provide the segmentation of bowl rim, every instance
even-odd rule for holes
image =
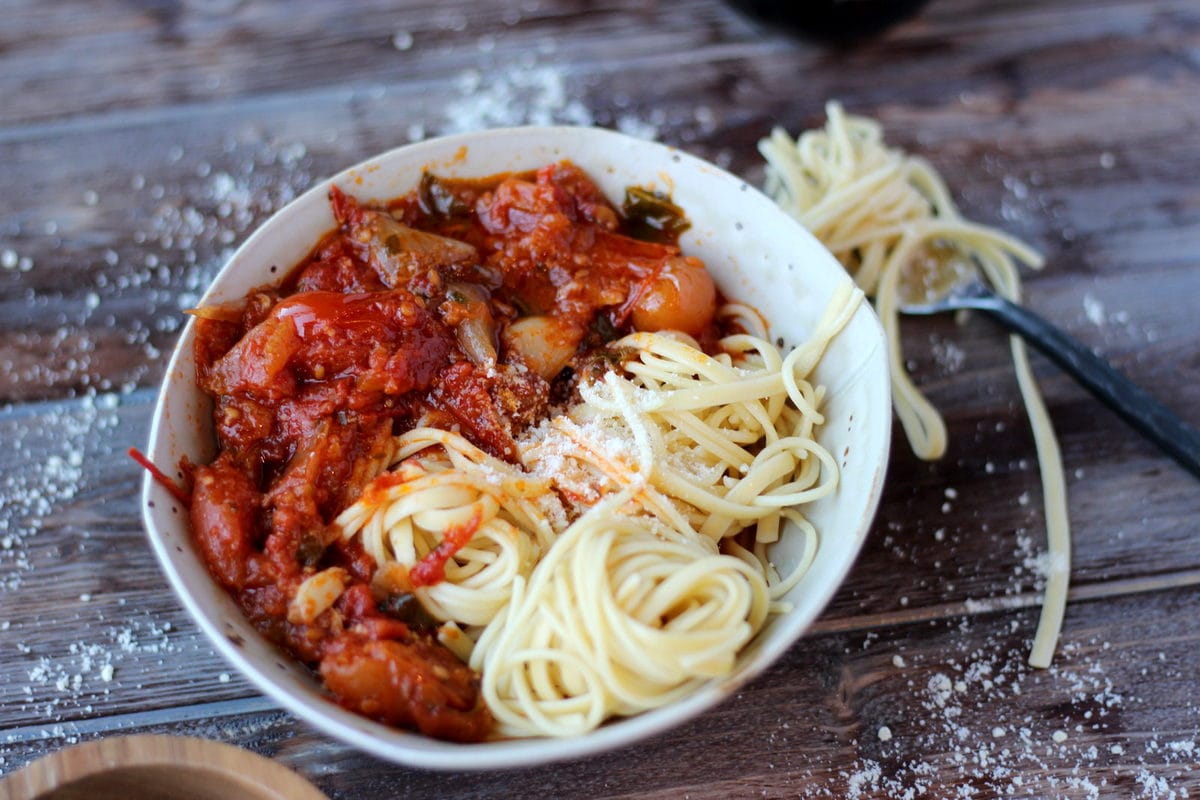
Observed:
[[[392,762],[425,769],[464,771],[519,768],[583,757],[620,748],[677,727],[711,709],[766,670],[803,637],[844,582],[860,552],[878,508],[889,459],[892,421],[890,378],[872,386],[875,402],[884,410],[878,451],[869,455],[873,468],[867,502],[861,509],[844,571],[836,581],[825,582],[813,594],[811,615],[779,614],[774,624],[784,630],[758,643],[752,660],[740,662],[729,676],[705,683],[687,695],[664,706],[627,717],[613,719],[594,730],[576,737],[505,739],[469,744],[439,741],[417,733],[384,726],[346,710],[329,699],[295,693],[273,678],[229,639],[212,613],[191,593],[153,517],[152,501],[161,489],[149,473],[144,476],[140,500],[143,522],[153,551],[174,592],[217,651],[259,690],[318,730],[356,748]],[[444,162],[443,152],[468,147],[485,137],[518,141],[528,136],[562,139],[563,158],[570,158],[571,141],[594,137],[615,144],[656,150],[688,169],[713,173],[767,205],[790,224],[851,281],[843,267],[814,236],[747,181],[707,161],[675,147],[600,128],[565,126],[520,126],[464,132],[403,145],[365,159],[322,180],[271,214],[231,253],[214,276],[197,305],[203,305],[218,290],[232,263],[276,233],[279,222],[318,195],[324,196],[334,184],[343,185],[401,155],[412,157],[429,150],[425,163]],[[172,379],[189,353],[196,320],[189,318],[174,346],[154,408],[146,452],[152,457],[166,436],[164,420]],[[853,316],[865,315],[876,347],[886,350],[883,328],[870,303],[864,301]],[[290,661],[299,663],[290,653],[267,642]],[[325,231],[313,236],[314,244]]]
[[[239,746],[194,736],[179,736],[159,734],[132,734],[105,737],[68,746],[37,758],[9,775],[0,777],[0,794],[13,800],[43,800],[58,795],[59,790],[77,789],[79,783],[122,772],[157,768],[196,771],[228,783],[236,782],[257,800],[328,800],[327,796],[303,776],[278,762]]]

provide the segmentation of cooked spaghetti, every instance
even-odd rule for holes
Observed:
[[[471,625],[486,625],[509,600],[516,577],[527,577],[539,554],[549,547],[555,534],[538,500],[553,497],[547,482],[531,480],[514,467],[488,455],[455,433],[420,427],[397,438],[396,457],[402,460],[399,469],[379,477],[356,503],[338,516],[335,522],[346,539],[356,535],[378,567],[375,579],[383,592],[411,591],[434,618]],[[411,568],[459,532],[470,539],[444,563],[442,575],[422,585],[413,585],[408,569],[397,571],[388,568],[396,564]]]
[[[612,715],[627,715],[664,705],[687,693],[703,680],[728,675],[739,650],[759,630],[768,613],[767,588],[761,570],[736,557],[720,553],[710,541],[662,528],[649,518],[622,514],[615,503],[598,505],[570,526],[539,564],[527,586],[522,580],[506,610],[485,630],[472,655],[470,664],[483,672],[483,694],[505,733],[512,735],[576,735],[594,728]]]
[[[885,145],[881,126],[871,119],[846,114],[837,102],[828,105],[825,129],[806,131],[794,142],[781,128],[759,144],[768,165],[766,191],[828,247],[873,299],[888,341],[895,409],[916,456],[929,460],[940,458],[946,449],[946,428],[941,416],[913,383],[904,366],[899,331],[898,308],[902,297],[922,297],[946,289],[960,270],[978,268],[999,294],[1015,302],[1020,300],[1018,262],[1039,269],[1041,257],[1024,244],[1001,231],[963,219],[938,173],[926,161]],[[1029,660],[1033,666],[1047,667],[1052,659],[1064,616],[1070,565],[1070,539],[1065,482],[1057,439],[1030,367],[1024,341],[1012,335],[1010,343],[1018,383],[1030,419],[1041,469],[1049,558],[1042,612]]]

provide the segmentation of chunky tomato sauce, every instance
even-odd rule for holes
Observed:
[[[583,171],[565,161],[531,173],[469,181],[425,177],[417,190],[384,206],[367,206],[333,188],[330,199],[338,225],[277,287],[263,287],[237,305],[200,309],[195,350],[199,386],[212,397],[219,454],[211,464],[194,468],[190,508],[193,534],[211,572],[267,636],[316,669],[339,704],[375,719],[445,739],[472,741],[487,738],[493,722],[478,692],[478,677],[439,643],[418,605],[372,584],[376,565],[355,540],[343,542],[331,522],[387,467],[391,438],[419,423],[455,430],[500,459],[518,460],[514,437],[547,414],[550,403],[570,398],[577,376],[595,365],[604,344],[631,330],[678,329],[711,344],[717,293],[702,263],[680,254],[673,237],[687,224],[666,201],[634,220],[613,206]],[[307,624],[289,620],[289,604],[304,579],[330,566],[345,569],[347,588],[333,605]],[[441,581],[443,565],[474,533],[469,526],[454,531],[409,574],[414,586]],[[660,233],[653,242],[627,234],[648,224]]]

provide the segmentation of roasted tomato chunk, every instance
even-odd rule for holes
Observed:
[[[320,673],[326,685],[341,705],[383,723],[415,729],[434,737],[458,741],[479,741],[486,738],[493,721],[480,695],[477,675],[440,645],[420,637],[409,641],[360,639],[347,637],[332,645],[320,665]]]

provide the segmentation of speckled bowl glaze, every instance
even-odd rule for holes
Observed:
[[[564,740],[526,739],[467,745],[439,741],[382,726],[330,703],[311,672],[260,636],[207,571],[190,537],[186,511],[148,477],[143,486],[143,512],[149,538],[167,577],[187,609],[224,657],[276,702],[325,733],[387,760],[430,769],[499,769],[579,757],[619,747],[674,727],[724,700],[765,669],[801,637],[843,581],[869,529],[881,492],[889,447],[891,415],[886,349],[881,325],[865,303],[829,348],[815,375],[828,387],[827,421],[818,438],[843,466],[837,494],[809,506],[806,512],[822,536],[814,563],[788,596],[793,610],[773,618],[742,652],[733,673],[668,706],[630,718],[614,720],[587,735]],[[753,304],[771,323],[771,335],[793,345],[806,340],[846,272],[815,238],[744,181],[677,149],[600,129],[545,127],[482,131],[427,141],[392,150],[324,181],[274,215],[239,248],[216,278],[202,302],[217,303],[242,297],[252,288],[277,281],[335,224],[326,198],[331,183],[364,200],[391,199],[414,189],[424,168],[444,175],[475,177],[532,168],[569,158],[591,174],[608,196],[619,200],[629,184],[667,190],[693,223],[681,242],[685,253],[702,257],[725,295]],[[147,455],[170,473],[183,457],[204,464],[215,455],[209,402],[194,383],[193,324],[188,324],[173,355],[154,415]],[[783,570],[800,556],[803,538],[785,531],[772,556]]]

